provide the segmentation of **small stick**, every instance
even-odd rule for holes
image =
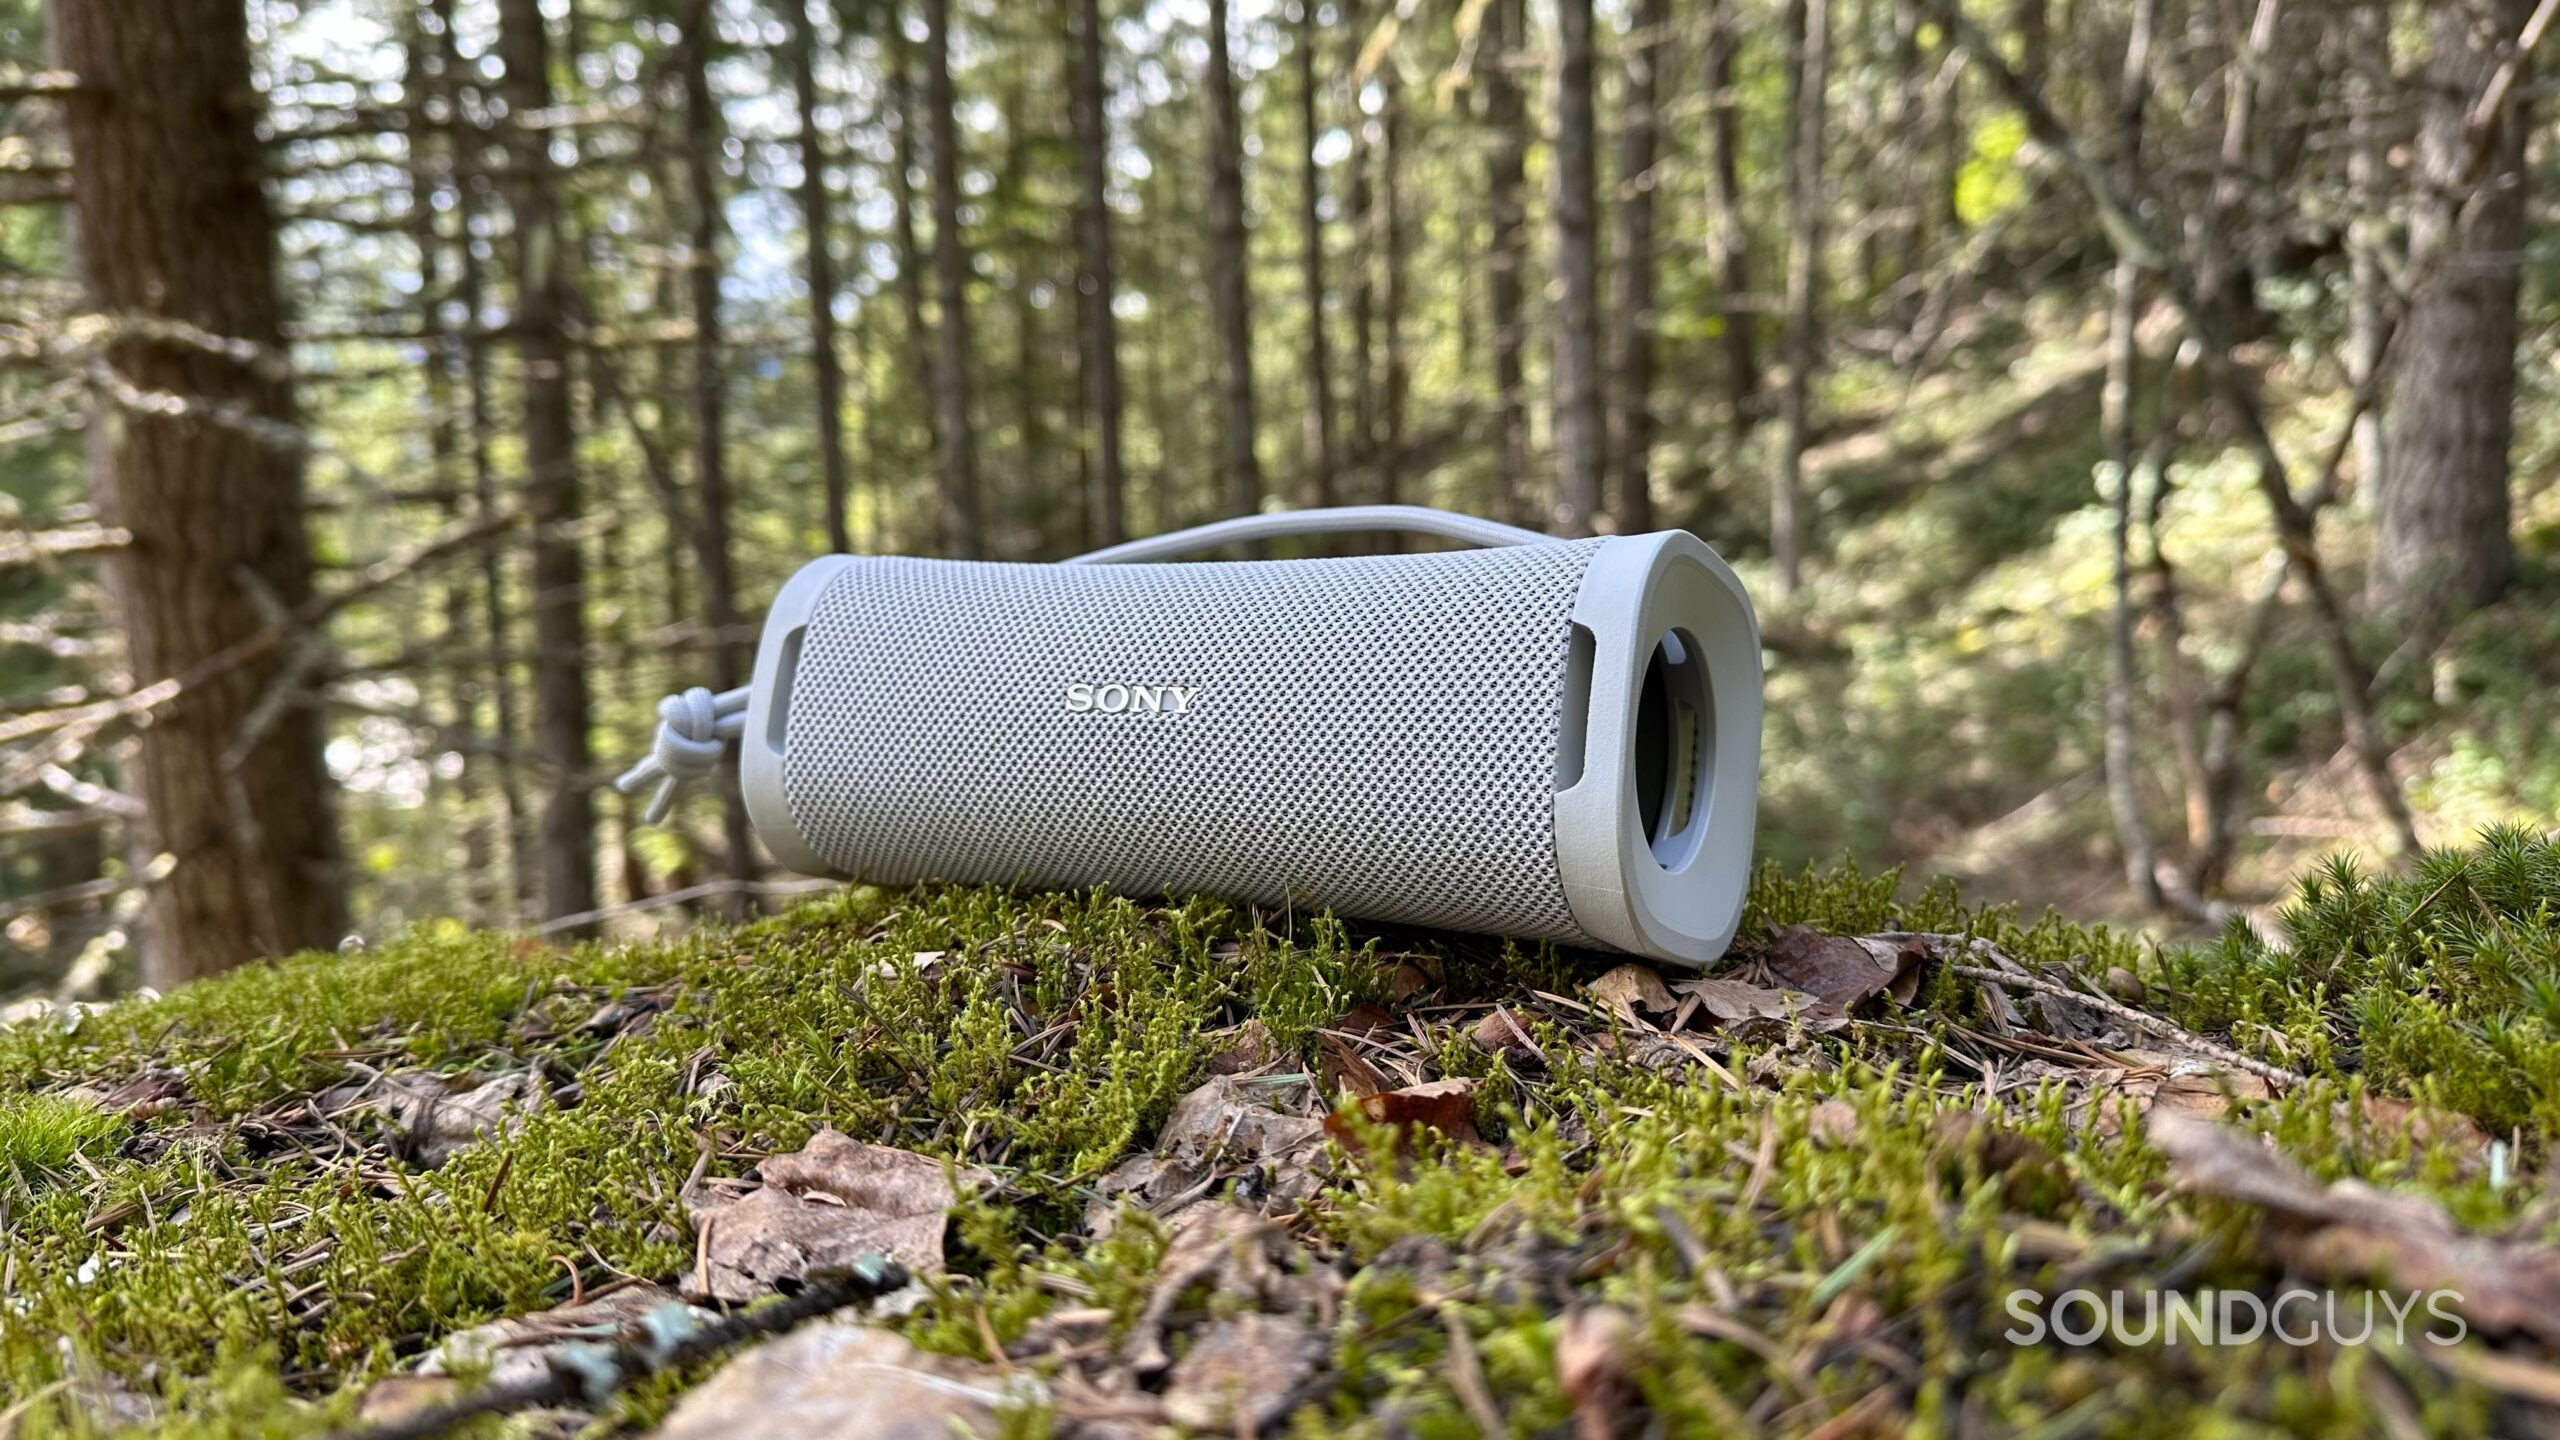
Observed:
[[[2163,1019],[2107,998],[2030,974],[1948,961],[1945,966],[1951,973],[1981,982],[2002,986],[2014,986],[2073,1001],[2132,1025],[2167,1037],[2192,1050],[2274,1084],[2290,1088],[2309,1084],[2309,1076],[2259,1060]],[[1925,934],[1918,936],[1933,949],[1965,945],[2002,960],[2009,959],[1986,940],[1952,935]]]
[[[343,1440],[428,1440],[471,1419],[564,1402],[596,1404],[635,1379],[703,1359],[742,1340],[790,1329],[805,1321],[903,1287],[911,1278],[903,1265],[876,1255],[858,1261],[844,1273],[811,1283],[805,1290],[761,1308],[715,1320],[678,1337],[644,1325],[636,1338],[568,1344],[552,1355],[544,1375],[517,1383],[487,1386],[460,1398],[390,1423],[343,1433]]]

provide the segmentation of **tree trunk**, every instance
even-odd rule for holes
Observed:
[[[1209,0],[1207,89],[1210,108],[1209,290],[1221,361],[1226,510],[1235,516],[1255,513],[1261,505],[1262,481],[1256,450],[1256,424],[1252,362],[1249,271],[1242,173],[1243,136],[1235,78],[1230,56],[1228,0]]]
[[[1790,600],[1801,584],[1805,539],[1802,513],[1804,492],[1803,463],[1809,437],[1810,381],[1817,351],[1816,312],[1821,286],[1820,254],[1824,202],[1823,155],[1827,116],[1824,100],[1828,73],[1828,0],[1791,0],[1787,65],[1790,129],[1786,166],[1789,201],[1789,232],[1785,330],[1785,383],[1781,394],[1782,454],[1770,518],[1777,598]]]
[[[2385,0],[2360,0],[2347,14],[2348,161],[2349,331],[2347,364],[2350,380],[2361,392],[2376,383],[2388,331],[2388,285],[2383,254],[2391,224],[2385,190],[2388,174],[2384,114],[2392,89],[2389,7]],[[2355,423],[2353,442],[2358,501],[2370,510],[2387,483],[2387,455],[2381,414],[2370,405]]]
[[[1126,539],[1126,476],[1123,449],[1123,403],[1114,299],[1115,281],[1108,189],[1109,136],[1104,73],[1104,36],[1100,0],[1074,0],[1076,20],[1073,108],[1081,189],[1077,220],[1081,261],[1079,289],[1082,386],[1094,433],[1095,544],[1108,546]]]
[[[1708,0],[1705,76],[1709,103],[1709,253],[1717,275],[1721,340],[1728,418],[1734,443],[1738,446],[1759,417],[1758,317],[1747,303],[1751,286],[1748,235],[1742,221],[1739,155],[1738,109],[1734,75],[1737,38],[1733,9],[1736,0]]]
[[[935,263],[939,317],[935,379],[942,480],[942,552],[952,558],[977,559],[983,550],[983,529],[979,506],[975,435],[970,422],[969,333],[966,292],[969,264],[960,217],[962,201],[956,99],[950,63],[950,0],[926,0],[926,104],[931,128]]]
[[[891,179],[899,293],[904,326],[901,338],[905,373],[923,427],[927,454],[940,457],[940,420],[936,397],[928,392],[936,371],[935,337],[926,314],[926,260],[917,235],[918,199],[913,181],[918,162],[916,137],[920,110],[913,81],[911,48],[903,24],[903,4],[889,5],[882,40],[888,63],[889,116],[893,117]]]
[[[2111,506],[2112,602],[2109,623],[2109,676],[2105,704],[2103,754],[2109,800],[2129,888],[2141,904],[2155,910],[2163,904],[2156,843],[2141,808],[2135,709],[2135,630],[2137,609],[2132,546],[2134,489],[2140,455],[2135,398],[2142,272],[2132,257],[2119,256],[2114,269],[2101,420],[2114,472]],[[2139,177],[2148,61],[2158,0],[2134,0],[2117,101],[2117,166],[2128,186]]]
[[[1617,470],[1613,515],[1618,534],[1640,534],[1654,529],[1650,461],[1656,425],[1651,399],[1655,351],[1655,297],[1654,196],[1659,125],[1657,113],[1660,63],[1670,39],[1670,0],[1640,0],[1627,46],[1612,264],[1616,290],[1610,316],[1610,424],[1608,450]]]
[[[1392,55],[1380,67],[1379,207],[1382,238],[1381,346],[1385,371],[1380,441],[1376,458],[1379,503],[1401,504],[1412,360],[1406,343],[1406,323],[1410,300],[1409,235],[1405,192],[1407,127],[1402,111],[1400,84]],[[1382,541],[1392,550],[1402,542],[1391,531]]]
[[[1557,0],[1558,42],[1554,83],[1556,132],[1551,199],[1557,303],[1553,323],[1553,428],[1557,457],[1557,495],[1551,517],[1553,531],[1566,536],[1590,535],[1597,514],[1604,446],[1599,353],[1595,203],[1596,149],[1593,90],[1593,0]]]
[[[1525,288],[1528,246],[1525,167],[1529,141],[1525,101],[1518,75],[1526,33],[1525,0],[1492,0],[1480,22],[1478,64],[1484,76],[1485,118],[1490,134],[1486,178],[1490,239],[1488,290],[1491,311],[1501,467],[1498,493],[1500,516],[1509,523],[1528,524],[1536,508],[1530,498],[1530,430],[1523,350],[1525,339]]]
[[[447,93],[456,215],[457,300],[465,328],[460,346],[474,514],[484,520],[500,506],[491,441],[495,427],[484,302],[487,284],[478,253],[469,242],[481,214],[481,163],[485,136],[464,112],[458,84]],[[520,771],[522,706],[509,651],[510,622],[506,586],[508,568],[503,548],[493,543],[478,548],[482,627],[488,645],[482,659],[490,695],[493,740],[491,760],[504,811],[511,892],[503,912],[514,918],[538,902],[541,886],[533,810],[526,800]],[[459,50],[451,0],[437,0],[443,73],[451,85],[468,72]]]
[[[722,211],[716,169],[720,148],[720,115],[707,80],[715,36],[711,0],[694,0],[685,13],[685,165],[691,215],[687,276],[694,330],[691,387],[696,490],[696,545],[709,637],[707,652],[714,691],[725,692],[746,682],[745,648],[733,574],[725,424],[726,355],[720,305]],[[755,874],[755,844],[732,754],[723,760],[724,832],[729,877],[739,885],[723,907],[733,919],[742,918],[749,908],[745,886]]]
[[[517,290],[512,320],[522,363],[522,416],[527,503],[534,526],[531,572],[537,752],[550,785],[540,824],[544,916],[556,918],[595,909],[583,557],[573,528],[582,512],[563,317],[567,311],[569,250],[561,232],[547,132],[518,123],[550,106],[549,43],[539,0],[501,0],[499,50],[504,64],[510,158],[507,192],[514,223]]]
[[[2390,478],[2382,491],[2371,580],[2372,603],[2422,628],[2499,597],[2513,575],[2508,455],[2513,430],[2520,260],[2526,236],[2525,139],[2532,127],[2520,97],[2492,137],[2468,224],[2459,219],[2469,158],[2468,113],[2530,12],[2527,0],[2469,0],[2436,8],[2409,230],[2411,253],[2440,249],[2444,258],[2409,306],[2389,417]]]
[[[837,554],[852,550],[849,515],[850,478],[843,424],[843,380],[834,308],[837,286],[832,250],[831,208],[826,187],[827,156],[815,121],[818,100],[814,69],[819,36],[807,0],[782,0],[793,30],[790,57],[797,121],[797,153],[803,172],[798,192],[807,250],[806,278],[809,289],[813,370],[828,547]]]
[[[1321,136],[1315,51],[1322,33],[1317,17],[1318,0],[1297,0],[1294,56],[1303,149],[1298,214],[1307,335],[1304,357],[1306,459],[1309,503],[1319,507],[1334,505],[1338,457],[1326,315],[1325,247],[1320,210],[1322,174],[1316,151]]]
[[[163,988],[271,953],[334,945],[344,928],[343,878],[316,697],[296,696],[255,733],[272,688],[296,683],[283,664],[295,637],[244,664],[220,659],[267,628],[262,602],[294,607],[313,593],[298,451],[261,430],[294,422],[277,287],[275,234],[261,185],[258,110],[241,7],[218,0],[76,0],[51,7],[58,62],[83,83],[65,108],[79,265],[101,312],[122,321],[105,354],[117,389],[184,401],[131,404],[118,397],[92,446],[92,491],[102,516],[134,537],[107,565],[136,684],[177,678],[185,688],[140,731],[136,749],[148,845],[178,862],[153,896],[144,975]],[[247,362],[178,341],[179,328],[256,348]]]

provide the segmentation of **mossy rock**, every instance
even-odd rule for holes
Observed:
[[[2020,1346],[2003,1339],[2013,1292],[2077,1284],[2273,1290],[2288,1278],[2254,1209],[2178,1190],[2125,1095],[1997,1046],[1979,988],[1939,967],[1911,1005],[1833,1029],[1655,1042],[1570,999],[1608,960],[1491,942],[1089,895],[855,888],[757,924],[658,943],[567,947],[434,925],[367,953],[289,958],[146,1000],[0,1030],[0,1433],[297,1434],[348,1425],[362,1390],[464,1326],[543,1309],[620,1275],[672,1281],[695,1263],[685,1187],[804,1143],[820,1126],[980,1167],[996,1185],[955,1215],[952,1268],[897,1325],[925,1349],[984,1358],[1065,1302],[1135,1320],[1152,1288],[1166,1227],[1128,1211],[1104,1240],[1085,1230],[1095,1180],[1139,1149],[1243,1023],[1259,1020],[1278,1069],[1322,1073],[1330,1026],[1366,1005],[1390,1014],[1417,1069],[1477,1078],[1479,1144],[1354,1145],[1325,1196],[1292,1218],[1312,1257],[1348,1281],[1322,1378],[1289,1423],[1299,1435],[1472,1434],[1490,1401],[1514,1434],[1565,1434],[1582,1391],[1557,1363],[1576,1315],[1622,1316],[1626,1424],[1668,1434],[1909,1428],[1933,1434],[2364,1433],[2389,1424],[2473,1434],[2529,1416],[2513,1375],[2553,1360],[2534,1340],[2471,1334],[2463,1355],[2499,1354],[2489,1370],[2405,1346]],[[2227,1112],[2314,1172],[2431,1197],[2466,1226],[2532,1245],[2560,1238],[2545,1167],[2560,1105],[2560,847],[2505,832],[2384,879],[2332,867],[2303,881],[2279,948],[2236,928],[2213,946],[2162,951],[2119,933],[1965,910],[1944,887],[1906,897],[1894,875],[1762,873],[1745,935],[1799,922],[1839,935],[1895,930],[1975,936],[2039,974],[2133,973],[2164,1018],[2306,1078]],[[324,1097],[417,1072],[446,1077],[528,1076],[492,1134],[430,1169]],[[631,1389],[591,1423],[597,1434],[645,1429],[696,1374]],[[1467,1033],[1497,1003],[1522,1019],[1535,1046],[1487,1050]]]

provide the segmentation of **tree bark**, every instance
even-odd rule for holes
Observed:
[[[2388,328],[2388,284],[2384,254],[2390,223],[2385,187],[2388,178],[2384,117],[2392,82],[2389,15],[2386,0],[2360,0],[2347,14],[2348,163],[2349,330],[2347,363],[2350,381],[2361,390],[2371,388],[2381,367]],[[2371,406],[2354,423],[2353,446],[2359,502],[2368,510],[2377,504],[2388,477],[2387,453],[2381,415]]]
[[[2135,401],[2142,275],[2134,258],[2120,255],[2114,267],[2101,421],[2114,472],[2111,505],[2112,602],[2109,619],[2109,675],[2105,706],[2103,753],[2108,793],[2128,885],[2141,905],[2156,910],[2163,904],[2156,843],[2141,807],[2135,709],[2135,631],[2137,610],[2132,546],[2134,485],[2141,456]],[[2148,67],[2158,0],[2134,0],[2116,105],[2117,167],[2128,185],[2139,175]]]
[[[1640,0],[1627,43],[1612,261],[1616,289],[1610,314],[1609,454],[1617,469],[1613,513],[1618,534],[1642,534],[1654,528],[1650,462],[1656,427],[1652,398],[1656,339],[1654,209],[1659,128],[1658,113],[1659,71],[1670,40],[1670,0]]]
[[[720,150],[721,115],[709,87],[708,68],[716,35],[711,0],[694,0],[685,13],[683,84],[685,93],[686,175],[691,213],[687,271],[689,306],[694,321],[691,388],[696,491],[695,542],[709,636],[706,648],[714,691],[724,692],[744,684],[746,666],[733,569],[725,424],[726,354],[720,303],[722,212],[716,166]],[[723,760],[724,836],[729,877],[740,884],[723,906],[734,920],[750,909],[744,885],[755,876],[755,841],[731,754]],[[823,246],[822,232],[812,239]]]
[[[1208,0],[1208,92],[1210,110],[1209,289],[1221,363],[1226,510],[1236,516],[1259,510],[1263,486],[1257,454],[1249,291],[1248,241],[1244,212],[1241,117],[1230,51],[1228,0]]]
[[[274,686],[292,683],[280,646],[255,662],[201,669],[267,627],[263,603],[291,609],[313,593],[298,450],[261,429],[294,421],[283,343],[274,229],[262,187],[257,105],[241,8],[224,0],[68,0],[51,8],[58,63],[82,81],[64,108],[79,264],[100,311],[119,322],[105,353],[118,387],[182,401],[138,407],[114,398],[92,448],[92,491],[103,518],[133,534],[107,567],[126,633],[128,664],[137,684],[179,677],[186,689],[139,734],[136,748],[147,845],[178,863],[153,895],[144,965],[147,982],[163,988],[270,953],[334,945],[344,928],[343,878],[316,698],[294,696],[260,736],[251,731]],[[174,326],[255,347],[247,361],[176,341]]]
[[[816,122],[818,99],[814,68],[819,36],[807,0],[781,0],[792,29],[790,61],[797,119],[797,150],[802,172],[798,195],[807,249],[804,274],[809,288],[813,372],[824,499],[827,542],[833,553],[848,553],[852,548],[849,514],[850,481],[843,422],[843,374],[838,348],[834,302],[838,288],[831,246],[833,226],[826,184],[827,155]]]
[[[923,428],[927,454],[940,457],[940,410],[935,396],[929,392],[936,370],[936,339],[926,311],[926,258],[918,238],[917,215],[919,204],[913,177],[918,166],[917,128],[920,110],[914,84],[911,45],[903,26],[903,4],[889,5],[882,40],[888,67],[889,117],[895,122],[892,130],[891,193],[894,211],[893,234],[897,252],[897,279],[903,322],[901,341],[905,373]]]
[[[2425,630],[2502,594],[2513,573],[2508,456],[2513,431],[2520,262],[2527,224],[2524,149],[2531,122],[2520,98],[2496,128],[2467,223],[2462,216],[2470,110],[2532,9],[2526,0],[2465,0],[2436,7],[2409,229],[2412,254],[2441,249],[2443,261],[2411,303],[2400,345],[2387,431],[2392,473],[2381,494],[2369,593],[2373,605]]]
[[[943,552],[951,558],[976,559],[983,550],[983,528],[979,505],[975,436],[971,425],[970,352],[967,294],[969,260],[961,227],[960,158],[955,94],[950,62],[950,0],[926,0],[926,105],[932,138],[931,162],[935,221],[934,249],[939,317],[934,371],[942,482],[941,508]]]
[[[1523,350],[1526,332],[1524,304],[1528,249],[1525,162],[1529,144],[1525,100],[1518,74],[1526,32],[1526,0],[1491,0],[1480,22],[1478,64],[1484,74],[1485,120],[1490,133],[1486,177],[1490,241],[1487,284],[1491,314],[1501,471],[1497,495],[1501,517],[1509,523],[1528,524],[1535,509],[1530,496],[1530,427]]]
[[[1095,544],[1108,546],[1126,539],[1126,475],[1123,448],[1123,401],[1114,300],[1116,285],[1108,191],[1109,140],[1104,65],[1104,39],[1100,0],[1074,0],[1076,23],[1072,118],[1077,140],[1080,195],[1077,217],[1081,266],[1078,283],[1081,328],[1080,370],[1085,403],[1093,424]]]
[[[1729,425],[1737,447],[1760,417],[1757,317],[1746,303],[1751,289],[1748,234],[1743,224],[1739,166],[1740,143],[1734,74],[1737,39],[1732,0],[1708,0],[1705,74],[1709,108],[1708,247],[1718,280],[1720,335]]]
[[[1828,74],[1828,0],[1791,0],[1787,65],[1790,126],[1786,165],[1789,200],[1789,233],[1785,328],[1785,381],[1780,400],[1783,435],[1771,519],[1776,595],[1783,603],[1800,588],[1805,541],[1803,461],[1809,438],[1810,383],[1817,352],[1816,312],[1820,293],[1824,201],[1823,150],[1828,118],[1824,101]]]
[[[1557,456],[1557,496],[1551,517],[1553,531],[1566,536],[1590,535],[1598,512],[1604,444],[1599,348],[1595,206],[1596,146],[1593,91],[1593,0],[1557,0],[1558,42],[1554,83],[1556,132],[1551,201],[1557,296],[1553,325],[1553,426]]]
[[[510,161],[506,190],[514,224],[517,291],[513,318],[522,369],[522,422],[527,504],[534,527],[531,572],[537,753],[550,786],[540,821],[544,916],[551,919],[596,909],[587,686],[584,561],[574,527],[582,512],[564,320],[568,305],[568,247],[561,232],[548,133],[520,123],[551,104],[549,41],[539,0],[501,0],[499,48],[506,75],[500,90],[507,106]]]
[[[1302,146],[1298,217],[1307,335],[1304,356],[1306,466],[1309,503],[1319,507],[1334,505],[1338,459],[1326,309],[1325,247],[1320,208],[1322,172],[1316,153],[1321,136],[1315,51],[1322,35],[1317,15],[1319,0],[1297,0],[1294,62]]]
[[[1379,207],[1382,236],[1381,346],[1385,372],[1380,438],[1376,458],[1379,503],[1401,504],[1411,378],[1411,358],[1406,339],[1407,312],[1410,307],[1410,246],[1405,183],[1407,124],[1402,112],[1400,81],[1391,55],[1380,67]],[[1400,546],[1402,538],[1391,532],[1381,539],[1390,550]]]

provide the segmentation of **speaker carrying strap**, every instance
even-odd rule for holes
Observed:
[[[1429,507],[1402,505],[1363,505],[1274,512],[1232,518],[1128,542],[1070,558],[1063,564],[1084,565],[1156,562],[1234,544],[1326,534],[1392,532],[1422,534],[1487,548],[1550,542],[1554,538],[1532,530]],[[753,687],[717,692],[698,686],[663,697],[658,706],[660,721],[649,755],[613,781],[613,789],[627,796],[654,785],[642,823],[659,824],[668,813],[681,783],[714,775],[729,743],[744,732]]]

